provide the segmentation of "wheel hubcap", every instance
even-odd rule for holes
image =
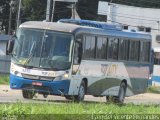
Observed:
[[[82,85],[79,90],[79,96],[81,100],[84,96],[84,87]]]
[[[119,97],[120,101],[123,101],[124,97],[124,87],[122,87],[120,91],[120,96]]]

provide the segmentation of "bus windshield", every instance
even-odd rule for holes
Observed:
[[[14,47],[13,52],[13,57],[12,59],[14,63],[27,67],[40,68],[54,70],[66,70],[70,68],[71,64],[72,36],[71,34],[56,32],[49,30],[22,28],[20,28],[17,33]]]

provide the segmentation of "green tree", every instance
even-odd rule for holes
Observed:
[[[77,6],[77,10],[79,15],[81,18],[82,19],[95,20],[102,20],[102,21],[106,20],[105,16],[103,16],[97,15],[98,5],[98,1],[105,1],[109,2],[111,1],[114,3],[122,4],[140,7],[147,7],[156,8],[160,8],[160,0],[154,0],[150,1],[142,0],[78,0]],[[30,20],[34,20],[41,21],[46,19],[46,6],[47,0],[22,0],[22,5],[21,14],[20,18],[21,22],[29,21]],[[6,29],[6,34],[8,30],[9,16],[10,6],[9,4],[11,0],[0,0],[0,20],[2,23],[0,29]],[[71,9],[66,6],[70,6],[71,3],[61,2],[56,2],[54,18],[54,21],[56,21],[62,18],[70,18],[71,16]],[[14,11],[12,11],[12,29],[15,29],[16,24],[18,5],[18,1],[20,0],[13,0],[16,1],[16,5]]]
[[[22,5],[21,16],[21,20],[22,22],[30,20],[45,20],[46,10],[46,6],[47,0],[22,0]]]
[[[11,0],[0,0],[0,22],[2,22],[2,24],[0,26],[0,31],[3,31],[1,30],[5,31],[6,35],[7,34],[9,25],[9,20],[10,6],[11,8],[10,4]],[[11,30],[15,30],[16,20],[16,7],[17,9],[16,5],[16,1],[12,0],[13,2],[11,11],[12,15],[11,22],[12,23],[11,26]]]
[[[1,30],[5,30],[7,33],[8,29],[9,15],[9,8],[10,8],[9,4],[10,0],[0,0],[0,22],[2,22],[1,27],[0,26]]]

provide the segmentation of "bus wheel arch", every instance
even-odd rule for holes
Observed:
[[[81,83],[79,87],[78,95],[74,96],[74,101],[77,102],[82,102],[84,99],[85,94],[86,94],[87,89],[86,85],[87,87],[87,79],[82,79]]]
[[[124,81],[123,79],[121,83],[124,82],[126,86],[126,90],[127,88],[127,80],[124,79]]]
[[[121,86],[119,88],[118,95],[116,96],[106,96],[106,100],[110,102],[110,101],[116,103],[123,103],[124,101],[124,100],[126,93],[127,85],[127,81],[126,80],[122,80],[119,86]]]
[[[87,93],[88,82],[87,78],[83,78],[82,81],[84,81],[85,85],[85,93]]]

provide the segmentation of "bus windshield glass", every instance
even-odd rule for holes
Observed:
[[[38,29],[20,28],[17,33],[13,52],[13,59],[12,57],[13,62],[19,65],[26,67],[40,68],[52,70],[65,70],[69,69],[71,65],[71,61],[72,39],[73,38],[71,34],[56,32],[49,30]]]

